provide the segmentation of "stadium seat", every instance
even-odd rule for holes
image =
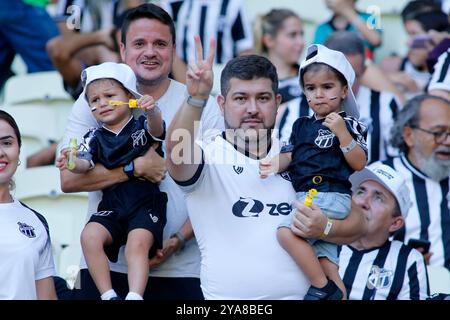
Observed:
[[[59,255],[59,264],[57,272],[59,276],[65,279],[70,287],[73,288],[79,271],[80,270],[79,266],[80,260],[82,253],[82,251],[80,243],[74,243],[62,249]]]
[[[430,294],[439,293],[443,293],[450,294],[450,272],[445,267],[431,266],[427,266],[429,280],[430,290]]]
[[[4,96],[3,105],[10,105],[36,103],[50,105],[72,104],[74,99],[64,90],[62,76],[56,71],[48,71],[46,72],[39,72],[27,74],[22,74],[14,76],[7,80],[4,90]]]
[[[12,106],[6,106],[2,109],[12,115],[18,124],[22,138],[22,145],[20,158],[23,165],[18,168],[18,170],[22,170],[25,168],[26,158],[37,151],[46,147],[52,142],[57,142],[63,135],[69,113],[70,113],[70,106],[49,107],[40,105],[16,105]]]

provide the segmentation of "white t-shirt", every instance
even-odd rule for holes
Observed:
[[[13,203],[0,203],[0,228],[3,230],[0,233],[0,300],[33,300],[37,299],[36,286],[35,281],[56,275],[50,240],[48,236],[47,230],[43,223],[33,211],[21,204],[18,200],[14,199]]]
[[[150,276],[169,277],[199,277],[200,261],[200,256],[195,238],[187,242],[184,249],[175,253],[161,265],[150,272]],[[188,217],[183,193],[167,173],[166,177],[161,181],[160,190],[167,193],[168,197],[167,212],[167,223],[164,229],[163,239],[166,239],[179,230],[186,221]],[[82,93],[73,106],[62,142],[61,147],[68,146],[70,138],[75,137],[80,141],[84,135],[90,128],[99,126],[92,113]],[[188,94],[184,85],[171,79],[170,86],[163,96],[157,101],[167,128],[169,126],[177,111]],[[215,100],[211,96],[202,116],[202,125],[204,129],[213,128],[223,129],[224,123],[218,106]],[[89,192],[88,218],[96,211],[102,195],[101,191]],[[117,263],[110,263],[110,267],[112,271],[127,273],[127,267],[124,255],[124,247],[122,247],[119,253],[119,259]],[[81,267],[86,269],[86,263],[82,257]],[[162,150],[166,153],[165,143]]]
[[[291,211],[291,204],[295,199],[295,193],[290,182],[279,175],[271,176],[264,180],[259,177],[259,161],[247,157],[238,151],[219,134],[203,143],[204,160],[205,164],[201,167],[201,174],[188,181],[183,183],[190,218],[199,246],[202,258],[201,265],[201,286],[205,299],[302,299],[309,286],[309,282],[290,256],[278,243],[276,234],[278,226]],[[280,149],[278,141],[274,141],[270,154],[275,155]]]

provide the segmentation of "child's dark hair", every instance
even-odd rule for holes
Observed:
[[[104,81],[114,81],[112,82],[118,85],[128,94],[133,95],[121,82],[113,78],[102,78],[94,80],[87,85],[85,89],[85,98],[89,105],[88,90],[89,86],[94,83]]]
[[[339,82],[344,86],[348,85],[347,81],[343,74],[334,68],[324,63],[320,62],[315,62],[302,69],[300,74],[301,80],[302,85],[304,86],[304,74],[309,71],[315,72],[324,70],[325,71],[330,71],[334,73],[338,79]]]
[[[22,144],[20,131],[18,126],[16,122],[12,116],[8,113],[2,110],[0,110],[0,120],[4,120],[5,121],[12,127],[15,134],[16,135],[19,147],[19,149],[21,148],[21,144]]]

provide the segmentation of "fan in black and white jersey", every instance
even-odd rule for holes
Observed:
[[[366,231],[364,235],[349,245],[342,246],[339,263],[339,272],[345,285],[349,299],[354,300],[424,300],[429,294],[429,288],[425,263],[424,259],[421,253],[399,241],[390,241],[388,237],[403,226],[406,217],[411,206],[410,193],[404,177],[398,172],[380,162],[376,162],[351,176],[353,199],[352,210],[360,210],[366,218]]]
[[[355,71],[356,79],[352,88],[355,94],[359,108],[360,116],[360,120],[368,129],[367,143],[369,152],[368,163],[386,159],[389,156],[394,156],[398,153],[389,145],[390,135],[390,130],[401,106],[398,99],[390,92],[386,91],[378,91],[361,84],[362,77],[366,70],[364,44],[361,38],[354,32],[341,31],[333,33],[325,42],[325,45],[331,49],[343,52]]]
[[[434,67],[434,71],[430,82],[428,86],[428,92],[433,95],[437,95],[445,98],[450,100],[450,68],[449,70],[450,62],[450,48],[448,48],[446,52],[445,52],[439,56],[438,61]]]
[[[357,34],[352,32],[341,31],[333,33],[326,41],[325,45],[329,48],[343,53],[349,61],[355,71],[356,79],[352,88],[356,98],[359,107],[360,121],[368,128],[367,141],[369,163],[385,159],[389,156],[397,155],[397,151],[389,145],[390,135],[390,130],[401,106],[398,100],[392,93],[385,91],[377,91],[360,84],[360,80],[365,70],[365,55],[363,42]],[[279,130],[280,141],[288,143],[293,124],[298,117],[305,116],[310,116],[314,113],[309,107],[303,93],[300,97],[289,102],[280,117],[277,127]]]
[[[215,64],[224,64],[229,60],[236,56],[253,48],[253,37],[250,23],[243,8],[242,0],[160,0],[160,6],[167,11],[174,21],[176,25],[176,29],[177,55],[186,63],[195,59],[195,49],[194,36],[199,35],[203,43],[208,43],[207,39],[216,38],[217,44]]]
[[[408,186],[411,191],[411,197],[413,205],[405,222],[405,227],[394,238],[406,242],[411,238],[425,240],[431,243],[430,250],[432,254],[429,260],[429,264],[435,266],[444,266],[450,270],[450,209],[449,184],[450,162],[450,102],[440,97],[426,95],[421,95],[409,101],[399,114],[392,131],[392,145],[398,147],[402,153],[400,157],[386,160],[385,163],[397,170],[407,179]]]

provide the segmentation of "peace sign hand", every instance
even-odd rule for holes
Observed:
[[[210,44],[209,52],[205,60],[203,60],[203,49],[201,41],[199,36],[194,36],[195,43],[196,55],[196,60],[189,63],[188,68],[186,75],[186,83],[188,92],[190,96],[202,99],[208,99],[213,86],[213,73],[212,69],[214,62],[215,54],[215,50],[216,44],[214,39],[211,39]]]

